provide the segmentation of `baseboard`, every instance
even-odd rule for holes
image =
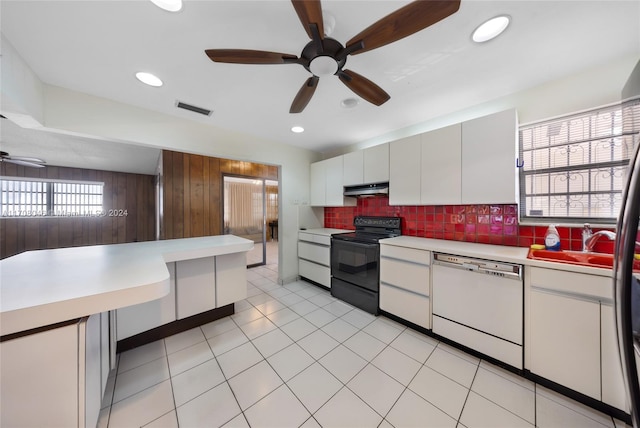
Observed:
[[[230,315],[234,314],[234,303],[208,311],[163,325],[124,339],[117,342],[117,352],[120,353],[164,338],[208,323]]]

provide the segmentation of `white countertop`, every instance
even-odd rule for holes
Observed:
[[[0,261],[0,335],[5,335],[157,299],[167,295],[170,289],[169,276],[165,263],[247,251],[253,248],[253,241],[231,235],[215,236],[121,244],[29,251]]]
[[[544,261],[527,258],[529,248],[474,243],[446,240],[405,236],[384,239],[379,242],[382,244],[391,245],[445,253],[462,256],[520,264],[530,266],[603,276],[612,277],[612,270],[607,268],[593,267],[564,263]]]
[[[341,229],[329,228],[317,228],[313,229],[299,230],[299,232],[307,233],[317,235],[326,236],[330,236],[333,234],[354,232],[354,230]]]

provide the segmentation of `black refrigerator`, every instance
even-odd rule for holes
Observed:
[[[622,195],[622,205],[617,224],[617,236],[615,246],[615,259],[613,280],[617,335],[624,378],[634,427],[640,428],[640,388],[639,384],[640,348],[640,273],[633,271],[634,254],[639,253],[638,235],[640,215],[640,147],[637,123],[628,123],[637,119],[630,115],[626,123],[623,115],[623,134],[626,130],[634,142],[634,149],[630,159],[625,186]],[[636,103],[640,92],[640,62],[637,63],[622,92],[623,110],[627,103]]]

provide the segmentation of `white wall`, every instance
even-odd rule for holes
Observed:
[[[565,78],[553,81],[458,111],[445,113],[441,116],[364,141],[357,144],[324,154],[325,159],[345,153],[414,135],[511,108],[517,109],[520,124],[524,124],[584,110],[620,101],[623,87],[640,58],[634,54],[619,59]]]

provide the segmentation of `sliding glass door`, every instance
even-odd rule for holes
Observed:
[[[277,190],[277,182],[258,178],[252,178],[226,175],[222,178],[224,182],[223,197],[224,205],[223,214],[223,230],[225,234],[232,234],[254,241],[254,249],[247,253],[247,263],[249,267],[267,264],[268,246],[274,246],[270,243],[277,238],[277,219],[278,215]]]

